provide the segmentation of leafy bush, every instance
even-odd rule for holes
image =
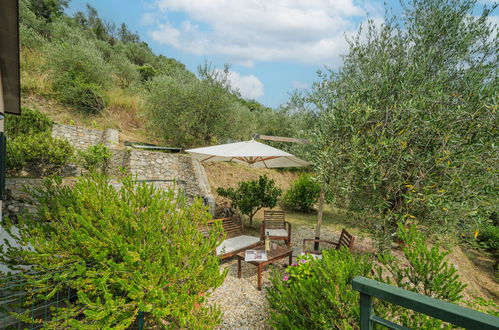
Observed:
[[[199,199],[189,206],[185,198],[172,190],[166,191],[144,183],[136,184],[128,177],[121,181],[121,187],[117,190],[110,184],[105,176],[95,173],[89,176],[79,177],[73,187],[63,185],[60,178],[47,179],[42,186],[33,190],[32,195],[40,206],[37,214],[21,218],[18,225],[19,235],[14,235],[22,245],[32,247],[27,250],[11,246],[0,253],[0,261],[10,265],[31,265],[32,270],[43,274],[44,282],[29,277],[26,290],[36,289],[35,301],[42,301],[61,291],[74,290],[79,298],[67,302],[68,306],[55,305],[52,319],[42,326],[49,328],[128,328],[136,318],[139,311],[145,312],[146,328],[211,328],[219,321],[220,310],[203,305],[209,290],[217,287],[223,282],[225,275],[219,268],[219,259],[212,253],[220,242],[222,230],[220,226],[213,227],[206,238],[199,230],[211,217]],[[29,311],[25,318],[31,318]]]
[[[49,133],[40,133],[36,134],[22,135],[10,140],[7,144],[7,165],[10,170],[18,170],[26,167],[37,170],[37,174],[42,175],[51,173],[62,166],[67,164],[71,161],[74,154],[74,149],[68,141],[52,137]]]
[[[100,143],[93,146],[89,146],[86,150],[82,151],[78,151],[78,155],[80,163],[85,169],[90,171],[94,171],[98,169],[102,169],[102,168],[112,155],[111,151],[109,149],[106,145]]]
[[[42,113],[38,110],[33,110],[29,108],[22,107],[21,111],[22,115],[7,115],[7,119],[5,121],[5,134],[12,138],[14,138],[20,135],[24,135],[48,132],[50,132],[53,124],[53,122],[49,117]]]
[[[98,113],[105,107],[106,103],[103,94],[104,89],[111,83],[111,68],[109,64],[105,62],[101,54],[94,43],[86,40],[80,40],[71,45],[67,42],[63,42],[51,45],[47,52],[48,59],[47,66],[52,75],[54,90],[61,101],[69,105],[74,106],[83,111],[89,113]]]
[[[478,234],[477,238],[483,248],[487,249],[485,250],[495,251],[499,250],[499,227],[495,226],[492,224],[483,224]]]
[[[312,255],[297,256],[297,262],[293,263],[286,268],[286,273],[283,277],[283,281],[289,281],[288,284],[294,281],[298,281],[303,280],[312,276],[312,271],[313,263],[309,262],[314,260]]]
[[[319,183],[312,178],[310,174],[302,174],[297,180],[293,182],[292,186],[286,193],[283,198],[283,202],[286,207],[304,212],[310,212],[317,201],[319,197],[320,191],[320,187]]]
[[[255,180],[239,182],[237,189],[231,188],[223,188],[221,187],[217,188],[217,193],[221,196],[227,198],[232,201],[232,206],[240,210],[242,214],[249,216],[250,224],[251,226],[254,214],[263,207],[272,208],[276,206],[278,198],[282,190],[275,186],[275,182],[267,177],[268,176],[264,175]]]
[[[351,288],[352,279],[356,276],[366,276],[371,273],[372,263],[366,255],[353,255],[346,249],[340,250],[324,250],[322,260],[310,260],[305,263],[300,263],[287,269],[289,274],[285,274],[275,271],[271,278],[272,286],[268,289],[267,296],[270,307],[271,325],[276,329],[359,329],[358,321],[360,317],[359,294]]]
[[[113,65],[115,73],[119,85],[123,88],[129,87],[133,82],[139,81],[140,77],[140,74],[135,65],[129,61],[129,59],[124,55],[120,53],[112,53],[109,62]]]
[[[10,170],[18,170],[24,167],[35,167],[42,172],[37,174],[46,174],[70,162],[74,153],[74,149],[68,141],[51,137],[52,120],[39,111],[23,107],[21,116],[8,115],[5,121],[5,131],[8,139],[7,148],[7,165]]]
[[[101,88],[96,84],[87,82],[79,76],[80,77],[71,77],[67,76],[65,77],[60,77],[54,85],[54,89],[58,92],[59,99],[66,104],[73,106],[87,113],[95,114],[100,112],[105,107],[106,103],[103,96],[101,93]]]
[[[407,263],[391,254],[379,255],[379,261],[384,265],[376,267],[376,279],[401,288],[450,302],[459,302],[462,298],[462,291],[467,286],[460,282],[456,268],[444,260],[448,253],[440,250],[438,246],[428,247],[425,236],[413,226],[406,228],[399,223],[397,234],[403,245],[402,249]],[[396,320],[404,326],[417,329],[440,328],[444,322],[425,315],[414,313],[399,306],[391,304],[381,304],[380,313],[389,319]]]

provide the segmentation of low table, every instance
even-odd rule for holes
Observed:
[[[248,261],[246,262],[257,266],[258,272],[258,290],[261,290],[262,286],[262,271],[263,267],[276,261],[284,258],[289,256],[289,264],[293,263],[292,262],[292,254],[293,250],[283,247],[278,246],[277,248],[267,251],[267,261]],[[245,251],[237,254],[238,262],[238,278],[241,278],[241,261],[245,261]],[[264,245],[261,245],[254,248],[254,250],[265,250]]]

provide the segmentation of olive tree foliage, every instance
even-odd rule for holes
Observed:
[[[171,143],[181,147],[214,144],[221,142],[228,138],[235,138],[242,137],[244,129],[243,124],[236,115],[242,111],[223,87],[205,80],[189,79],[183,83],[179,83],[178,78],[164,75],[160,75],[153,78],[148,85],[150,92],[148,99],[147,117],[149,127],[154,134],[166,143]]]
[[[498,42],[498,29],[488,19],[494,8],[481,8],[481,14],[476,16],[475,0],[414,0],[402,3],[403,12],[400,17],[386,15],[385,23],[378,26],[372,21],[351,41],[349,53],[345,56],[343,66],[336,71],[326,70],[320,74],[320,81],[316,83],[306,100],[314,105],[319,113],[318,125],[314,133],[315,149],[314,157],[320,179],[327,184],[328,192],[338,205],[366,214],[376,215],[377,231],[383,238],[395,230],[397,221],[413,220],[443,230],[454,229],[457,222],[470,224],[489,215],[497,206],[497,196],[493,189],[497,184],[497,144]]]

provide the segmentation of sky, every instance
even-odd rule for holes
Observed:
[[[161,54],[184,63],[189,70],[196,73],[198,66],[207,62],[220,69],[227,63],[230,67],[230,79],[232,86],[238,89],[245,99],[254,99],[267,106],[275,108],[287,101],[291,92],[310,88],[313,82],[318,80],[317,71],[327,67],[335,69],[341,65],[341,55],[348,52],[347,37],[354,36],[362,23],[372,18],[379,23],[383,22],[384,11],[383,0],[172,0],[72,0],[68,12],[85,10],[86,2],[96,8],[102,18],[118,25],[123,22],[146,42],[157,55]],[[400,7],[397,0],[385,0],[394,12],[400,12]],[[481,4],[494,1],[480,0]]]

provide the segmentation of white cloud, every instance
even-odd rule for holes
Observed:
[[[196,55],[209,55],[220,54],[229,57],[231,61],[253,65],[254,61],[276,61],[287,60],[318,64],[333,64],[338,61],[339,55],[348,49],[344,36],[357,30],[357,23],[365,14],[366,10],[355,4],[353,0],[235,0],[155,0],[156,11],[162,13],[164,20],[148,33],[156,41]],[[167,19],[169,13],[183,13],[186,17],[182,23],[174,24]]]
[[[305,83],[298,81],[291,81],[291,83],[293,87],[293,88],[298,89],[308,89],[309,87],[310,86],[306,83]]]
[[[229,71],[228,78],[232,87],[240,91],[242,97],[246,99],[256,99],[264,95],[264,90],[263,83],[254,75],[242,75],[237,72],[233,71]],[[223,74],[223,70],[217,69],[221,74]]]

